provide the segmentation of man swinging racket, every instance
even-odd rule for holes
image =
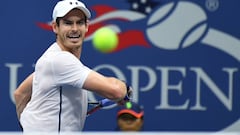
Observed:
[[[125,82],[113,77],[106,77],[87,67],[80,61],[80,59],[84,38],[89,26],[89,19],[91,16],[90,12],[83,3],[77,0],[62,0],[55,5],[52,16],[53,18],[52,28],[56,35],[56,42],[52,44],[36,62],[35,71],[24,80],[15,91],[14,96],[15,97],[17,114],[24,132],[52,132],[75,131],[82,131],[87,114],[88,99],[87,98],[87,90],[98,94],[119,104],[121,104],[130,99],[127,96],[132,92],[131,88],[126,85]]]

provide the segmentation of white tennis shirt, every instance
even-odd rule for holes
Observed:
[[[83,84],[88,75],[91,70],[82,64],[80,60],[72,54],[68,52],[61,50],[57,43],[53,43],[39,59],[36,64],[35,69],[33,80],[33,85],[32,96],[30,101],[22,113],[20,119],[21,124],[23,128],[24,132],[47,132],[70,131],[81,131],[84,125],[87,109],[87,91],[82,89]]]

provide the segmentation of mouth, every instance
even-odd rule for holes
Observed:
[[[77,39],[81,37],[81,35],[70,35],[66,37],[72,39]]]
[[[81,35],[69,35],[66,37],[72,41],[72,42],[76,42],[80,40],[78,39],[80,39]]]

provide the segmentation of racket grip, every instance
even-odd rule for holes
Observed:
[[[127,93],[125,97],[124,98],[125,101],[129,101],[132,100],[133,95],[133,91],[132,87],[131,87],[126,84]]]
[[[126,95],[123,99],[124,102],[132,100],[133,95],[133,91],[132,87],[131,87],[126,84],[127,94]],[[103,107],[109,106],[115,104],[116,104],[116,102],[106,98],[101,100],[100,101],[100,106]]]
[[[109,99],[104,98],[106,99],[103,99],[100,101],[101,107],[104,107],[112,105],[116,103],[116,102],[113,101]]]

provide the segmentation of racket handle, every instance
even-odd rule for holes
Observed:
[[[127,93],[125,97],[124,98],[125,101],[129,101],[132,100],[133,95],[133,91],[132,87],[131,87],[126,84]]]
[[[109,99],[104,98],[106,99],[102,99],[100,102],[101,107],[104,107],[109,106],[117,103]]]
[[[100,106],[103,107],[109,106],[117,103],[109,99],[106,98],[99,101],[100,102]],[[128,86],[127,87],[127,93],[123,100],[126,101],[128,101],[132,99],[132,88]]]

